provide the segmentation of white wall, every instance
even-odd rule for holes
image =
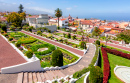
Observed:
[[[25,71],[40,71],[41,69],[40,61],[39,60],[35,60],[35,61],[23,63],[23,64],[16,65],[8,67],[1,68],[1,72],[2,74],[9,73],[15,73]]]

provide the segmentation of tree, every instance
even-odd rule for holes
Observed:
[[[6,28],[7,25],[6,24],[2,24],[1,27],[2,30],[6,32],[7,32],[7,26]]]
[[[53,50],[52,57],[52,65],[55,66],[63,66],[63,53],[59,50],[55,50],[54,52]]]
[[[55,11],[55,15],[58,19],[58,28],[59,26],[59,19],[62,15],[62,13],[61,9],[57,8]]]
[[[23,8],[22,4],[20,4],[18,14],[19,12],[19,14],[23,12],[24,6]]]
[[[26,16],[25,12],[19,14],[19,13],[14,12],[10,14],[9,14],[7,18],[7,20],[10,24],[11,22],[13,26],[14,25],[16,27],[22,26],[21,25],[23,19],[24,21]]]
[[[93,36],[99,36],[101,33],[100,29],[96,27],[95,27],[93,32],[92,33]]]
[[[130,43],[130,30],[126,30],[122,32],[118,34],[117,33],[117,38],[125,41],[126,43]]]
[[[83,41],[82,40],[79,44],[80,48],[86,49],[86,43]]]
[[[103,74],[101,68],[97,66],[92,66],[90,69],[89,82],[92,83],[102,83],[103,79]]]

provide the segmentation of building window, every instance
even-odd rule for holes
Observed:
[[[65,23],[68,23],[66,20]]]

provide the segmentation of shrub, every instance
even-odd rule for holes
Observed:
[[[39,30],[38,32],[37,30],[37,35],[38,35],[43,33]]]
[[[58,40],[61,41],[64,39],[61,37],[59,37]]]
[[[55,66],[63,66],[63,55],[61,51],[59,50],[55,50],[52,54],[52,65]]]
[[[72,47],[77,48],[77,45],[72,45]]]
[[[52,37],[52,34],[48,34],[47,37],[50,38]]]
[[[104,43],[100,43],[100,46],[104,47],[106,45]]]
[[[68,35],[66,33],[65,38],[68,38]]]
[[[68,38],[71,38],[71,34],[69,32],[68,34]]]
[[[6,24],[2,24],[2,25],[1,27],[3,31],[7,32],[7,29]]]
[[[4,35],[5,37],[9,35],[7,34],[6,32]]]
[[[11,37],[7,40],[12,41],[14,39]]]
[[[66,39],[63,41],[66,43],[69,41]]]
[[[13,25],[11,25],[10,28],[11,31],[15,31],[15,26]]]
[[[76,40],[76,35],[72,36],[73,41],[75,38]]]
[[[2,34],[5,32],[2,30],[1,33]]]
[[[25,55],[26,56],[29,58],[31,58],[33,56],[33,52],[30,50],[26,52]]]
[[[82,76],[82,75],[90,70],[89,66],[88,68],[85,68],[81,70],[76,72],[73,74],[73,78],[78,78]]]
[[[83,41],[82,40],[79,44],[80,48],[86,49],[86,43]]]
[[[97,66],[92,66],[90,69],[89,82],[92,83],[102,83],[103,79],[103,74],[101,68]]]
[[[51,30],[48,30],[49,33],[51,33]]]
[[[98,40],[96,40],[96,44],[99,45],[100,45],[100,41]]]
[[[59,30],[60,28],[58,25],[57,29]]]
[[[16,48],[17,47],[20,47],[22,45],[20,44],[22,43],[19,42],[15,43]]]

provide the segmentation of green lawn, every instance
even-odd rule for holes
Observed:
[[[116,66],[117,65],[122,66],[126,66],[130,67],[130,63],[129,65],[130,61],[130,60],[117,56],[109,53],[108,54],[107,52],[110,66],[110,73],[111,71],[110,76],[108,82],[109,83],[123,83],[123,82],[119,80],[121,79],[118,79],[114,73],[114,69]],[[100,65],[103,71],[103,63],[102,54],[101,57],[100,63],[102,63]],[[125,52],[127,52],[126,50]],[[101,51],[100,50],[100,52],[101,52]]]
[[[84,79],[86,75],[82,77],[75,82],[76,83],[84,83]]]

